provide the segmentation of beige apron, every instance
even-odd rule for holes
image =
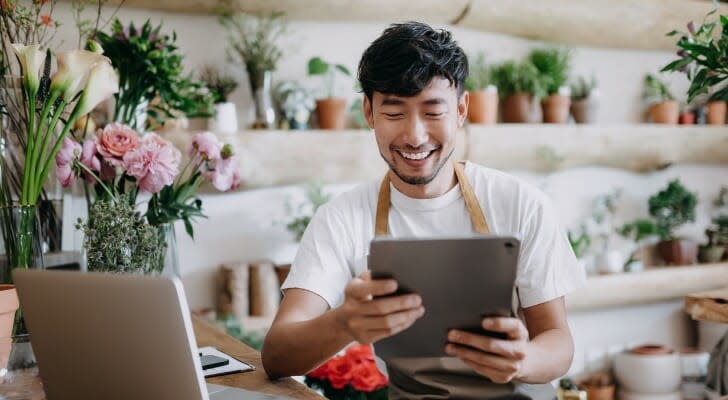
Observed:
[[[478,399],[552,399],[556,397],[555,391],[551,385],[530,385],[518,383],[496,384],[478,374],[457,358],[450,357],[422,358],[392,359],[387,362],[387,371],[390,380],[389,399],[457,399],[461,400]],[[473,190],[465,175],[462,164],[453,162],[458,182],[475,232],[481,234],[486,234],[490,232],[487,221]],[[375,236],[389,235],[388,222],[390,203],[390,180],[388,172],[381,184],[376,213]]]

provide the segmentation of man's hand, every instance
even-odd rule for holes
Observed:
[[[418,319],[425,314],[420,295],[412,294],[381,298],[374,297],[395,293],[398,283],[394,280],[372,280],[368,270],[359,277],[352,280],[346,287],[344,303],[336,310],[338,314],[337,320],[342,328],[355,340],[361,343],[371,343],[386,337],[391,336],[409,327]]]
[[[524,362],[526,358],[529,334],[522,321],[516,318],[483,318],[482,327],[488,331],[507,333],[508,339],[503,340],[457,330],[451,330],[448,334],[448,339],[450,343],[445,346],[447,354],[457,357],[480,374],[490,379],[496,383],[506,383],[522,375]]]

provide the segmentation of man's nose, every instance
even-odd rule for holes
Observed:
[[[404,140],[406,144],[416,148],[428,142],[428,136],[427,129],[424,122],[419,116],[414,116],[408,119],[408,123],[405,125]]]

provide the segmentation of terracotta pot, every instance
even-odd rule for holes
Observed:
[[[726,119],[726,115],[727,105],[725,101],[712,101],[706,104],[707,112],[707,123],[713,125],[721,125],[725,124]]]
[[[568,121],[571,100],[569,96],[565,96],[556,94],[552,94],[543,100],[541,104],[543,112],[543,122],[548,123],[558,123],[563,124]]]
[[[657,244],[658,251],[663,260],[669,265],[691,265],[696,263],[697,259],[697,244],[693,241],[682,239],[675,239],[667,241],[662,241]]]
[[[328,98],[316,100],[316,112],[317,112],[319,128],[326,130],[341,130],[345,128],[346,116],[346,100],[341,98]]]
[[[503,102],[503,122],[510,123],[527,123],[532,121],[532,102],[533,96],[529,93],[516,93],[506,97]]]
[[[687,112],[680,113],[678,121],[679,124],[684,125],[691,125],[695,124],[695,113],[692,111],[685,111]]]
[[[659,124],[677,124],[679,117],[679,102],[675,100],[671,100],[651,105],[648,110],[650,115],[651,122]]]
[[[632,348],[630,351],[631,354],[642,355],[657,355],[672,354],[673,350],[663,345],[657,344],[645,344]]]
[[[480,124],[494,124],[497,122],[498,100],[498,92],[493,90],[482,90],[478,91],[469,91],[470,101],[468,111],[468,119],[471,123]]]
[[[596,122],[597,113],[598,109],[596,102],[588,98],[571,102],[570,110],[575,122],[581,124],[585,123],[587,124]]]
[[[597,386],[584,386],[587,393],[587,400],[615,400],[615,385],[610,385],[601,387]]]
[[[16,289],[14,285],[0,285],[0,369],[6,368],[9,357],[12,343],[10,339],[12,334],[16,310],[20,307]]]

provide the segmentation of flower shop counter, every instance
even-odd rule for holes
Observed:
[[[321,399],[321,397],[302,384],[297,382],[290,378],[284,378],[273,381],[269,379],[263,368],[260,353],[242,343],[205,321],[200,317],[193,315],[192,320],[198,347],[212,346],[242,361],[255,366],[255,371],[220,376],[205,379],[208,383],[222,385],[283,396],[287,396],[296,399]]]
[[[728,287],[728,263],[717,263],[686,266],[673,266],[657,267],[638,272],[625,273],[588,277],[586,286],[566,296],[567,309],[574,311],[579,311],[602,308],[651,303],[680,298],[692,293]]]

